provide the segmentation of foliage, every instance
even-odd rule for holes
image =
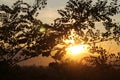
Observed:
[[[95,54],[88,57],[84,57],[83,62],[85,59],[85,63],[86,62],[90,65],[94,66],[101,69],[106,69],[118,67],[120,68],[119,65],[120,67],[119,62],[120,64],[120,53],[119,52],[116,54],[112,53],[108,53],[106,50],[101,47],[96,46],[95,48],[91,48],[90,51],[92,54]]]
[[[116,16],[115,15],[119,14],[120,10],[120,5],[119,5],[117,0],[112,0],[108,2],[107,0],[98,0],[93,2],[92,0],[69,0],[67,3],[66,8],[65,6],[64,10],[58,10],[58,13],[62,16],[54,21],[54,26],[53,28],[61,33],[61,37],[59,39],[58,37],[59,41],[58,43],[63,43],[63,39],[65,38],[68,39],[69,34],[70,36],[70,31],[74,29],[79,37],[76,38],[78,39],[74,41],[83,41],[84,44],[87,44],[91,46],[90,50],[91,49],[98,49],[99,46],[95,45],[101,42],[113,40],[119,44],[120,40],[120,35],[119,33],[120,27],[118,23],[114,22],[114,20],[112,17]],[[97,65],[98,64],[102,65],[105,64],[105,66],[107,62],[110,57],[110,55],[114,55],[113,54],[109,54],[105,49],[101,48],[99,48],[100,50],[95,51],[91,52],[93,53],[91,54],[96,53],[100,56],[91,56],[87,57],[90,59],[88,60],[91,64],[91,62]],[[57,48],[57,52],[56,53],[53,57],[55,59],[60,61],[65,54],[65,47],[68,45],[64,44],[66,46],[62,48]],[[104,30],[105,28],[105,31],[103,31],[96,28],[100,27],[95,25],[98,23],[104,24],[103,25]],[[118,56],[114,56],[116,57]],[[119,58],[115,58],[117,59]],[[60,57],[57,57],[58,56]]]
[[[10,16],[11,21],[15,21],[14,20],[18,14],[19,13],[20,13],[22,8],[23,12],[24,12],[24,10],[25,10],[25,12],[29,13],[28,14],[24,16],[22,14],[21,17],[27,18],[29,18],[27,19],[31,21],[35,19],[32,17],[36,14],[38,14],[37,11],[42,9],[43,8],[44,8],[47,3],[46,4],[46,0],[35,0],[33,5],[29,5],[28,3],[24,3],[23,1],[19,0],[17,1],[13,4],[12,8],[9,7],[9,6],[2,4],[0,7],[1,10],[6,12],[7,13],[11,14],[11,18]],[[28,9],[26,10],[25,9],[25,8]],[[25,7],[23,6],[27,6]]]
[[[94,35],[95,35],[93,29],[95,29],[96,28],[95,23],[96,22],[101,22],[101,20],[104,24],[104,26],[108,31],[108,27],[112,28],[112,27],[116,25],[114,24],[113,24],[111,16],[113,16],[119,13],[119,5],[118,5],[116,0],[113,0],[113,1],[109,3],[105,0],[103,1],[99,0],[95,3],[94,4],[92,0],[69,0],[66,5],[65,10],[58,10],[58,12],[61,16],[61,18],[56,19],[55,22],[54,27],[55,25],[55,29],[67,31],[70,29],[74,29],[79,32],[80,37],[81,35],[80,36],[81,32],[84,36],[88,34],[89,35],[93,38],[95,42]],[[87,34],[86,34],[82,31],[84,30],[87,29]],[[112,24],[114,25],[111,25]]]
[[[44,8],[46,4],[46,0],[36,0],[34,5],[33,6],[18,0],[13,4],[12,8],[6,5],[2,5],[0,6],[1,10],[2,12],[3,10],[6,14],[10,14],[9,15],[8,19],[3,21],[3,24],[1,28],[0,26],[0,64],[5,63],[9,65],[13,65],[19,62],[29,59],[33,57],[35,57],[41,54],[43,55],[41,56],[48,56],[50,55],[50,51],[52,46],[52,43],[50,42],[54,42],[53,37],[54,36],[52,32],[51,31],[50,26],[46,24],[43,24],[40,20],[36,20],[35,17],[39,9]],[[44,32],[40,31],[44,26],[46,28]]]
[[[95,1],[95,3],[91,0],[69,0],[64,10],[58,10],[58,12],[61,16],[61,17],[54,20],[54,24],[52,26],[45,24],[43,24],[40,20],[36,20],[35,16],[39,15],[37,14],[38,10],[40,10],[45,7],[46,3],[46,0],[36,0],[35,4],[33,6],[28,4],[21,1],[16,1],[11,9],[10,7],[5,5],[1,5],[0,8],[3,12],[4,11],[9,14],[10,17],[6,20],[3,21],[3,24],[1,28],[0,26],[0,61],[6,63],[6,62],[10,65],[12,65],[30,58],[35,57],[41,54],[43,56],[51,56],[57,61],[55,62],[61,61],[66,53],[66,52],[65,48],[70,44],[65,44],[64,39],[74,39],[75,43],[82,42],[91,46],[90,50],[92,54],[96,53],[99,55],[97,56],[91,56],[84,58],[87,61],[97,66],[103,65],[107,66],[109,58],[114,57],[116,58],[115,62],[119,61],[119,55],[108,54],[106,50],[96,45],[97,43],[111,40],[115,40],[119,45],[120,39],[120,26],[117,22],[116,24],[112,18],[112,17],[118,14],[119,14],[120,10],[119,11],[120,6],[117,0],[112,0],[109,2],[106,0],[99,0]],[[104,33],[100,30],[98,30],[96,24],[98,22],[102,23],[106,31]],[[57,44],[58,46],[59,44],[64,46],[61,48],[56,48]],[[70,36],[73,29],[75,31],[73,36]],[[54,49],[57,52],[53,55],[51,54]]]

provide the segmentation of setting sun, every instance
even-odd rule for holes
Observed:
[[[78,44],[80,45],[74,45],[67,48],[66,49],[67,53],[71,54],[72,55],[77,55],[83,53],[87,51],[88,45]]]
[[[74,29],[72,29],[69,34],[67,39],[65,38],[63,38],[63,41],[66,47],[65,52],[66,50],[66,56],[67,58],[76,59],[81,56],[86,55],[83,53],[88,53],[88,49],[89,45],[84,43],[84,41],[80,40],[82,38],[80,37],[79,36]]]

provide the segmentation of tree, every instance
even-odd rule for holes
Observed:
[[[43,27],[42,26],[50,27],[48,25],[42,24],[42,22],[41,21],[36,19],[35,16],[37,16],[38,12],[38,10],[40,10],[45,7],[46,3],[46,0],[35,0],[35,3],[32,5],[27,4],[22,1],[18,0],[13,5],[11,9],[9,6],[5,5],[4,4],[0,6],[1,11],[3,11],[7,14],[9,14],[9,17],[3,21],[2,27],[0,27],[0,61],[1,65],[5,63],[7,65],[14,65],[18,63],[19,62],[29,59],[33,57],[35,57],[41,54],[44,56],[48,56],[50,54],[44,54],[47,53],[46,48],[48,48],[49,42],[47,45],[46,41],[47,42],[46,40],[48,36],[47,33],[49,34],[48,30],[47,28],[45,33],[45,31],[43,32],[39,30]]]
[[[97,42],[98,43],[106,41],[115,40],[119,45],[120,41],[120,31],[119,33],[120,28],[119,24],[115,22],[114,21],[112,17],[118,14],[119,14],[120,10],[120,5],[119,5],[117,0],[112,0],[108,2],[107,0],[99,0],[95,1],[95,3],[91,0],[69,0],[64,10],[58,10],[58,13],[62,16],[54,21],[54,29],[59,31],[60,33],[61,31],[61,42],[59,40],[59,43],[62,43],[63,42],[63,38],[69,39],[68,37],[70,34],[71,30],[74,30],[77,35],[79,35],[79,36],[76,41],[82,41],[84,45],[85,44],[89,44],[90,46],[90,50],[95,50],[100,46],[97,46]],[[61,48],[62,49],[58,49],[58,51],[53,57],[58,60],[63,59],[61,58],[65,55],[65,51],[61,51],[61,50],[65,50]],[[92,52],[92,53],[97,52],[99,55],[99,57],[109,58],[107,53],[106,50],[100,48],[100,49],[101,50]],[[96,57],[100,65],[104,64],[105,62],[105,65],[107,60],[102,58],[103,59],[98,59],[100,58],[93,56],[88,57],[94,60],[91,61],[95,61]],[[96,24],[98,22],[100,22],[102,24],[106,31],[102,32],[101,30],[98,30]],[[58,56],[59,54],[59,57],[56,57],[56,55]],[[100,60],[102,61],[100,64]],[[67,46],[66,44],[65,48]]]

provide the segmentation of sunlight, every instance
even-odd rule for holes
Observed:
[[[68,39],[64,39],[63,41],[67,46],[65,50],[66,50],[66,53],[73,56],[78,55],[82,53],[86,53],[88,50],[88,45],[83,42],[85,41],[80,41],[80,37],[79,36],[74,29],[72,29],[68,37]]]
[[[88,48],[88,45],[83,44],[85,45],[82,44],[78,44],[80,45],[69,46],[71,47],[66,48],[66,52],[69,54],[74,55],[72,56],[76,55],[80,55],[79,54],[87,52]]]
[[[81,36],[79,36],[77,32],[73,29],[69,31],[68,34],[62,37],[61,40],[60,44],[56,45],[53,49],[53,52],[51,53],[55,53],[52,55],[56,55],[58,52],[62,54],[63,53],[65,54],[62,56],[62,60],[71,60],[77,62],[79,62],[81,58],[82,59],[84,56],[88,55],[89,51],[89,49],[90,45],[84,42],[84,41]],[[60,50],[62,51],[59,51]]]

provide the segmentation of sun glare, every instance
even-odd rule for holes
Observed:
[[[64,45],[66,54],[65,53],[64,59],[68,59],[78,61],[83,57],[87,55],[89,51],[89,47],[91,47],[83,41],[85,40],[82,40],[82,37],[78,35],[74,29],[73,29],[68,33],[67,37],[65,37],[67,36],[63,37],[63,41],[62,45]]]
[[[88,46],[89,45],[78,44],[80,45],[74,45],[67,48],[66,49],[67,53],[73,55],[79,55],[79,54],[87,52],[88,48],[87,50]]]

